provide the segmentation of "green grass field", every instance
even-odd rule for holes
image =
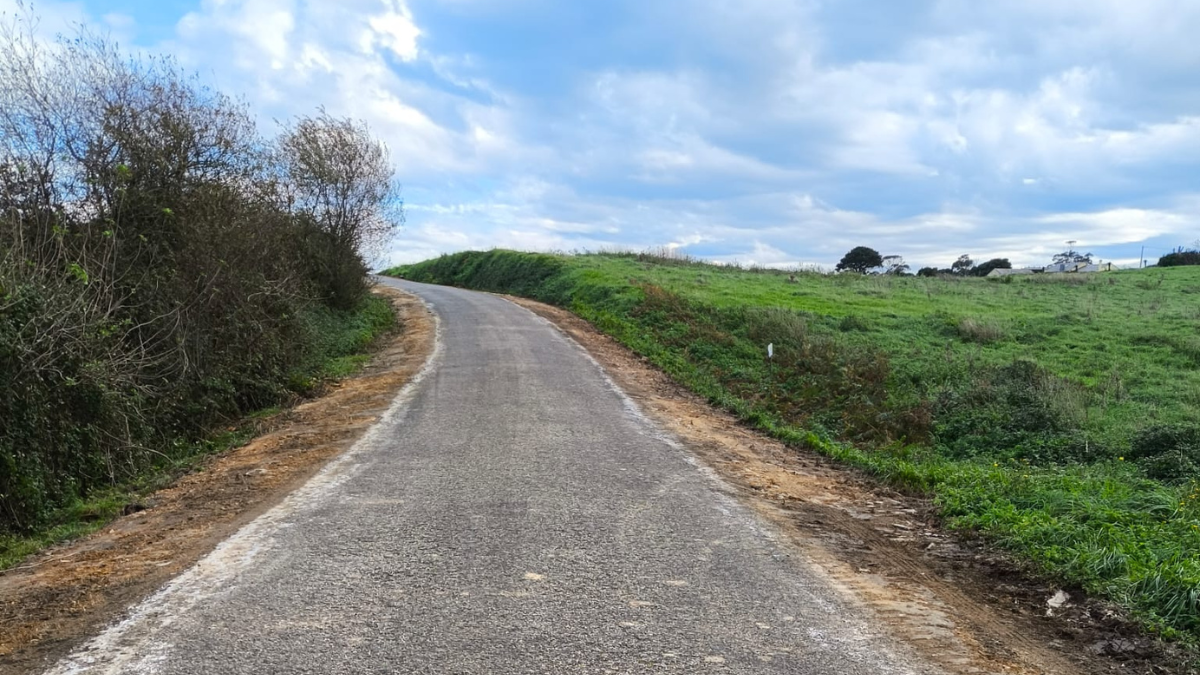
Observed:
[[[1007,282],[970,278],[935,279],[911,277],[803,274],[787,284],[787,275],[692,265],[656,264],[631,257],[581,256],[570,260],[581,279],[608,284],[646,282],[700,303],[722,308],[750,306],[786,308],[800,313],[819,330],[841,331],[843,340],[876,346],[888,352],[896,376],[925,395],[942,384],[949,370],[1008,364],[1018,359],[1029,359],[1080,387],[1064,394],[1064,402],[1078,408],[1083,434],[1092,441],[1116,448],[1127,442],[1136,430],[1150,423],[1181,423],[1199,421],[1200,403],[1200,266],[1102,274],[1013,277]]]
[[[828,454],[903,487],[933,495],[949,526],[974,530],[1032,562],[1046,574],[1124,605],[1154,631],[1191,642],[1200,637],[1200,342],[1200,266],[1082,275],[1041,275],[1000,279],[899,277],[803,274],[724,267],[646,255],[616,254],[561,256],[494,251],[458,254],[387,271],[406,278],[523,295],[569,308],[655,363],[680,382],[778,438]]]

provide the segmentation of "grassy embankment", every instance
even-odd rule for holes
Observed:
[[[976,531],[1035,564],[1043,573],[1121,604],[1159,634],[1194,642],[1200,632],[1200,267],[1133,271],[1087,276],[1039,276],[1003,279],[829,276],[800,273],[792,284],[785,273],[740,269],[636,255],[553,256],[496,251],[447,256],[386,272],[409,279],[518,294],[569,308],[707,398],[783,441],[816,449],[903,487],[933,495],[949,526]],[[766,358],[767,344],[774,344],[775,358]]]
[[[51,545],[80,537],[102,528],[150,493],[168,486],[207,457],[222,453],[247,443],[260,431],[260,420],[278,413],[282,406],[320,391],[324,384],[353,375],[370,359],[369,349],[374,342],[396,326],[396,315],[387,299],[368,295],[356,309],[339,312],[320,307],[309,308],[300,322],[306,334],[300,342],[306,347],[298,364],[276,382],[271,383],[278,405],[264,408],[242,417],[228,420],[229,424],[198,440],[179,438],[165,440],[159,449],[158,460],[122,482],[75,498],[69,503],[54,510],[36,528],[20,533],[0,533],[0,571],[11,567],[30,555]]]

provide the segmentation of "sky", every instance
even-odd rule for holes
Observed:
[[[498,247],[554,251],[669,249],[714,261],[782,267],[831,266],[850,248],[863,244],[921,266],[946,267],[960,255],[1009,258],[1016,266],[1044,264],[1070,242],[1101,259],[1129,266],[1200,239],[1200,6],[1196,0],[357,0],[48,0],[33,3],[46,32],[81,24],[102,30],[130,50],[171,54],[213,86],[244,99],[265,126],[324,106],[330,113],[363,119],[388,145],[405,202],[406,221],[378,264],[411,262],[452,251]],[[18,0],[0,0],[0,11],[11,11]]]

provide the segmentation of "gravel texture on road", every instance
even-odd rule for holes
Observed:
[[[356,446],[275,508],[251,523],[90,643],[57,665],[52,673],[830,673],[937,673],[876,628],[869,612],[834,588],[764,521],[733,499],[731,490],[637,409],[580,347],[531,312],[494,295],[388,280],[428,301],[440,318],[439,345],[424,371],[400,395],[389,412]]]

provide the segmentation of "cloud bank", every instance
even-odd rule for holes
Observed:
[[[1043,263],[1069,239],[1107,260],[1135,263],[1143,245],[1154,255],[1200,238],[1200,80],[1200,4],[1184,0],[1016,0],[1000,3],[942,0],[897,1],[657,0],[565,3],[540,0],[209,0],[185,6],[128,1],[44,4],[38,11],[101,25],[137,47],[169,52],[217,86],[245,98],[267,124],[324,105],[331,113],[364,118],[389,145],[408,204],[408,222],[387,254],[387,262],[413,261],[446,251],[497,246],[546,250],[669,247],[716,260],[775,265],[832,264],[852,245],[869,245],[917,264],[946,266],[959,255],[1010,257],[1017,264]]]

